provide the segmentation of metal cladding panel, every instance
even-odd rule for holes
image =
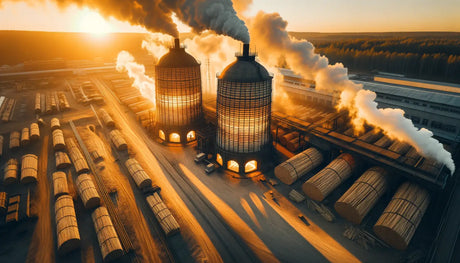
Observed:
[[[156,96],[157,118],[159,127],[175,127],[186,126],[196,122],[201,117],[202,107],[201,76],[200,65],[190,67],[172,68],[156,67],[156,73],[155,77],[156,83]]]
[[[226,81],[222,79],[218,79],[217,101],[217,120],[218,124],[217,139],[217,146],[224,151],[236,153],[255,153],[264,149],[270,142],[270,126],[271,104],[272,80],[270,79],[258,82],[248,82],[250,83]]]

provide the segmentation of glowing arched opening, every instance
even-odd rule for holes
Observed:
[[[216,161],[219,165],[223,166],[223,160],[221,155],[220,154],[216,154]]]
[[[170,142],[176,143],[180,143],[180,135],[176,133],[171,133],[169,137],[170,137]]]
[[[245,165],[245,173],[247,173],[257,170],[257,161],[255,160],[250,160],[252,161],[248,161]]]
[[[186,136],[187,136],[187,140],[188,142],[192,141],[196,139],[195,132],[196,131],[191,130],[193,131],[188,132]]]
[[[165,134],[163,130],[159,130],[159,138],[164,141],[165,139],[166,141],[166,137]]]
[[[231,160],[229,161],[228,161],[227,165],[227,169],[238,173],[239,171],[239,165],[236,161],[232,160]]]

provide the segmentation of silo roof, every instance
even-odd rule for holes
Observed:
[[[174,47],[175,48],[171,48],[169,52],[162,57],[159,61],[157,65],[159,67],[173,68],[180,67],[190,67],[199,65],[199,64],[194,57],[187,53],[184,48],[180,48]]]
[[[241,59],[242,57],[238,57],[238,60],[227,66],[220,75],[219,78],[223,80],[235,82],[255,82],[264,81],[272,78],[268,71],[260,64],[254,60]]]

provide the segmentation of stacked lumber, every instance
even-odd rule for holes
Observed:
[[[7,210],[8,205],[7,202],[8,198],[7,197],[7,193],[5,192],[0,192],[0,215],[5,213]]]
[[[323,157],[321,153],[315,148],[312,147],[296,155],[285,162],[277,166],[274,171],[276,177],[280,179],[284,183],[290,185],[303,176],[318,166],[323,161]]]
[[[166,206],[161,198],[157,192],[156,192],[151,195],[147,196],[146,199],[150,207],[161,226],[166,235],[169,236],[174,234],[180,231],[180,227],[168,208]]]
[[[123,151],[128,149],[127,144],[123,136],[119,130],[115,129],[111,131],[110,130],[109,136],[116,149],[119,151]]]
[[[152,181],[151,179],[136,159],[132,158],[130,158],[124,163],[127,168],[130,174],[138,187],[138,188],[142,189],[148,187],[152,185]]]
[[[51,121],[51,125],[50,123],[51,129],[51,131],[53,131],[57,129],[60,129],[61,128],[59,119],[57,118],[52,118]]]
[[[8,122],[10,121],[10,117],[14,109],[15,104],[15,100],[11,98],[10,98],[6,104],[4,110],[1,115],[1,118],[3,122]]]
[[[363,219],[374,206],[387,189],[388,185],[387,179],[386,177],[387,173],[382,167],[372,167],[362,174],[346,192],[339,198],[334,207],[338,214],[354,224],[360,224]]]
[[[89,153],[94,163],[96,163],[100,162],[104,160],[104,158],[97,149],[93,151],[92,151]]]
[[[98,207],[100,204],[100,197],[97,191],[90,174],[85,173],[78,176],[75,183],[76,183],[77,190],[80,197],[86,209],[92,209]]]
[[[304,183],[302,189],[306,195],[312,199],[317,201],[321,201],[327,196],[343,182],[350,177],[355,166],[355,162],[353,157],[347,153],[343,153],[335,159],[323,169]]]
[[[52,132],[53,146],[54,151],[61,151],[65,149],[66,148],[63,131],[60,129],[56,129]]]
[[[305,196],[297,191],[293,189],[293,190],[290,191],[288,195],[289,199],[290,199],[298,203],[303,202],[305,200]]]
[[[68,195],[69,193],[69,191],[67,181],[67,174],[61,171],[57,171],[52,174],[53,184],[54,194],[54,198],[57,198],[63,195]]]
[[[378,131],[375,130],[377,129],[373,129],[360,136],[357,138],[368,143],[373,143],[378,140],[378,139],[382,137],[382,134]]]
[[[89,172],[89,168],[87,163],[84,157],[73,138],[69,138],[65,140],[70,157],[74,165],[77,174],[87,173]]]
[[[308,198],[306,202],[308,208],[314,210],[322,216],[326,221],[331,222],[335,221],[335,217],[333,213],[323,204],[321,203],[319,204],[313,200],[309,199]]]
[[[46,93],[45,102],[45,111],[47,115],[52,114],[53,110],[52,112],[51,101],[51,96],[49,92],[47,95]]]
[[[59,105],[62,112],[64,110],[68,110],[70,109],[70,105],[64,92],[58,92]]]
[[[25,127],[27,128],[23,128],[21,134],[21,145],[24,146],[28,145],[30,141],[29,130],[29,128]]]
[[[415,148],[411,148],[405,155],[405,158],[404,163],[411,166],[415,166],[419,161],[419,160],[423,158],[423,157],[420,156]]]
[[[12,150],[12,149],[16,149],[20,147],[20,132],[16,131],[14,131],[10,133],[9,149]]]
[[[51,108],[53,113],[57,111],[56,93],[57,92],[53,92],[53,94],[52,92],[50,96],[51,100]]]
[[[382,148],[385,148],[391,145],[392,143],[391,139],[387,136],[384,136],[378,140],[374,143],[374,145]]]
[[[63,255],[80,247],[80,238],[77,221],[72,198],[70,195],[62,195],[56,199],[55,206],[55,217],[56,223],[57,239],[58,253]]]
[[[35,103],[34,112],[36,114],[40,114],[42,113],[41,106],[41,95],[40,93],[36,93],[35,99]]]
[[[398,189],[380,217],[377,221],[373,228],[374,231],[378,237],[391,246],[397,249],[402,250],[406,249],[410,242],[430,202],[430,196],[428,192],[418,185],[410,182],[404,182]]]
[[[18,216],[19,214],[19,209],[20,195],[16,195],[16,196],[11,197],[8,199],[8,203],[7,214],[5,220],[6,223],[15,222],[17,222],[19,218]]]
[[[288,141],[289,141],[295,138],[295,137],[299,137],[299,133],[297,132],[291,132],[286,134],[282,136],[281,136],[280,140],[280,144],[284,146],[286,146]]]
[[[7,163],[7,165],[4,171],[4,177],[3,181],[4,185],[7,185],[12,184],[17,182],[18,172],[18,162],[16,159],[12,158]]]
[[[399,154],[402,155],[406,154],[411,148],[411,145],[405,142],[399,141],[394,141],[388,148],[388,150],[390,150]]]
[[[300,147],[302,147],[306,145],[306,141],[297,136],[293,139],[287,142],[286,147],[289,151],[293,152],[297,151]]]
[[[56,167],[58,169],[65,169],[70,167],[71,165],[70,159],[69,159],[68,155],[64,152],[60,151],[56,151],[55,153],[55,157]]]
[[[123,255],[123,249],[110,217],[106,208],[104,207],[99,207],[93,211],[92,216],[92,221],[93,221],[100,247],[101,253],[105,262],[111,261],[117,259]]]
[[[113,128],[115,125],[115,123],[110,115],[104,110],[106,109],[100,109],[99,111],[99,115],[104,125],[109,128]]]
[[[38,164],[38,157],[35,155],[31,154],[27,154],[27,155],[22,156],[21,165],[21,175],[20,182],[23,184],[32,183],[37,182]]]
[[[30,139],[33,140],[39,140],[40,138],[40,134],[39,125],[36,123],[32,123],[30,126]]]

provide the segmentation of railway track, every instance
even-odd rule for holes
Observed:
[[[190,210],[195,210],[204,221],[203,227],[208,229],[207,233],[213,237],[212,240],[219,252],[224,262],[260,262],[251,249],[246,245],[244,241],[225,221],[209,200],[202,195],[199,189],[194,186],[183,173],[181,169],[176,164],[160,152],[164,150],[160,145],[154,144],[146,134],[143,129],[138,126],[133,128],[139,136],[139,139],[144,142],[165,172],[169,174],[177,186],[178,192],[182,192],[185,198],[184,202],[191,204],[193,208],[189,206]],[[106,99],[112,101],[108,104],[118,108],[116,111],[121,112],[125,112],[117,98],[103,82],[95,76],[91,79],[97,86],[101,93],[105,95]],[[121,127],[130,126],[126,119],[122,118],[125,123]]]
[[[90,169],[94,176],[99,193],[108,211],[125,252],[129,255],[133,262],[141,262],[134,252],[133,254],[134,249],[133,245],[128,235],[124,226],[119,217],[115,207],[104,184],[102,179],[97,171],[87,148],[79,134],[72,120],[70,120],[69,123],[72,130],[82,150]]]

